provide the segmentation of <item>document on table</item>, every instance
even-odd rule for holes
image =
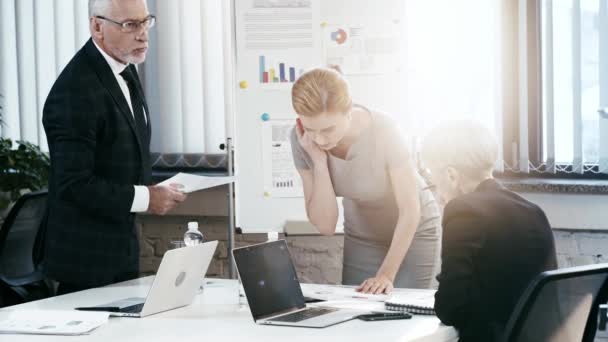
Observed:
[[[319,302],[315,303],[310,303],[306,306],[326,307],[355,310],[361,311],[366,313],[379,312],[393,312],[385,308],[384,302],[379,301],[359,300],[356,299],[352,300],[332,300]]]
[[[387,301],[389,304],[406,305],[422,307],[426,307],[433,308],[435,299],[435,290],[417,289],[409,289],[404,292],[394,293]]]
[[[85,312],[72,310],[68,311],[50,310],[18,310],[10,313],[7,319],[0,321],[0,334],[30,334],[53,335],[80,335],[87,334],[102,325],[108,322],[109,313],[105,312]]]
[[[158,184],[161,185],[165,185],[178,184],[178,189],[185,193],[190,193],[196,191],[226,184],[233,182],[235,178],[234,176],[202,176],[184,173],[178,173],[178,174]]]
[[[360,300],[380,302],[384,302],[389,296],[384,294],[380,295],[368,294],[361,293],[356,291],[354,286],[327,285],[317,284],[302,284],[302,289],[304,296],[327,301],[333,301],[348,300],[346,301]]]
[[[406,291],[395,293],[388,299],[386,301],[386,306],[392,306],[392,310],[410,309],[414,310],[418,309],[422,310],[426,310],[430,313],[434,314],[433,308],[435,305],[435,290],[407,289]]]

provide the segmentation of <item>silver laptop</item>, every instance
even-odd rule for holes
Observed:
[[[165,253],[151,287],[146,298],[128,298],[97,306],[76,308],[77,310],[94,311],[109,311],[111,316],[130,317],[143,317],[188,305],[192,303],[202,283],[217,246],[218,241],[211,241],[198,245],[170,250]]]
[[[305,301],[287,245],[284,240],[276,241],[234,249],[233,254],[254,321],[259,324],[318,328],[322,328],[353,319],[362,313],[361,311],[323,307],[306,307]]]

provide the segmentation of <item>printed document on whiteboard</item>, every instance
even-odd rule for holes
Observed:
[[[264,188],[269,197],[303,197],[303,188],[300,176],[294,164],[290,139],[291,132],[295,125],[295,120],[271,120],[263,124],[262,131],[263,154],[262,158],[264,167]]]

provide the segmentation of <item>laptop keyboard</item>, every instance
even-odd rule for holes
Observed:
[[[137,304],[130,306],[125,307],[120,309],[120,312],[125,313],[139,313],[142,311],[144,304],[145,303],[140,303],[142,304]]]
[[[299,311],[270,319],[268,321],[291,322],[293,323],[298,322],[315,317],[326,314],[336,311],[336,309],[322,308],[310,308],[300,311]]]

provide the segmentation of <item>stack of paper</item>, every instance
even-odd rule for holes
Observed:
[[[303,284],[301,285],[304,296],[327,301],[349,301],[358,300],[380,302],[384,302],[389,296],[384,294],[378,295],[361,293],[356,291],[354,286],[327,285],[317,284]]]
[[[375,301],[357,300],[332,300],[328,301],[324,301],[316,303],[310,303],[306,305],[308,306],[327,307],[343,309],[357,310],[370,313],[373,312],[393,312],[385,308],[384,302]]]
[[[434,297],[436,290],[410,290],[406,292],[395,293],[386,301],[391,303],[403,305],[410,305],[426,307],[433,307],[435,299]]]
[[[49,310],[18,310],[10,313],[8,319],[0,321],[0,334],[31,334],[54,335],[78,335],[87,334],[98,327],[108,322],[109,313],[103,312],[65,311]]]
[[[394,295],[385,302],[385,306],[388,310],[397,311],[405,311],[416,314],[435,315],[434,306],[434,290],[411,290],[411,291]]]

